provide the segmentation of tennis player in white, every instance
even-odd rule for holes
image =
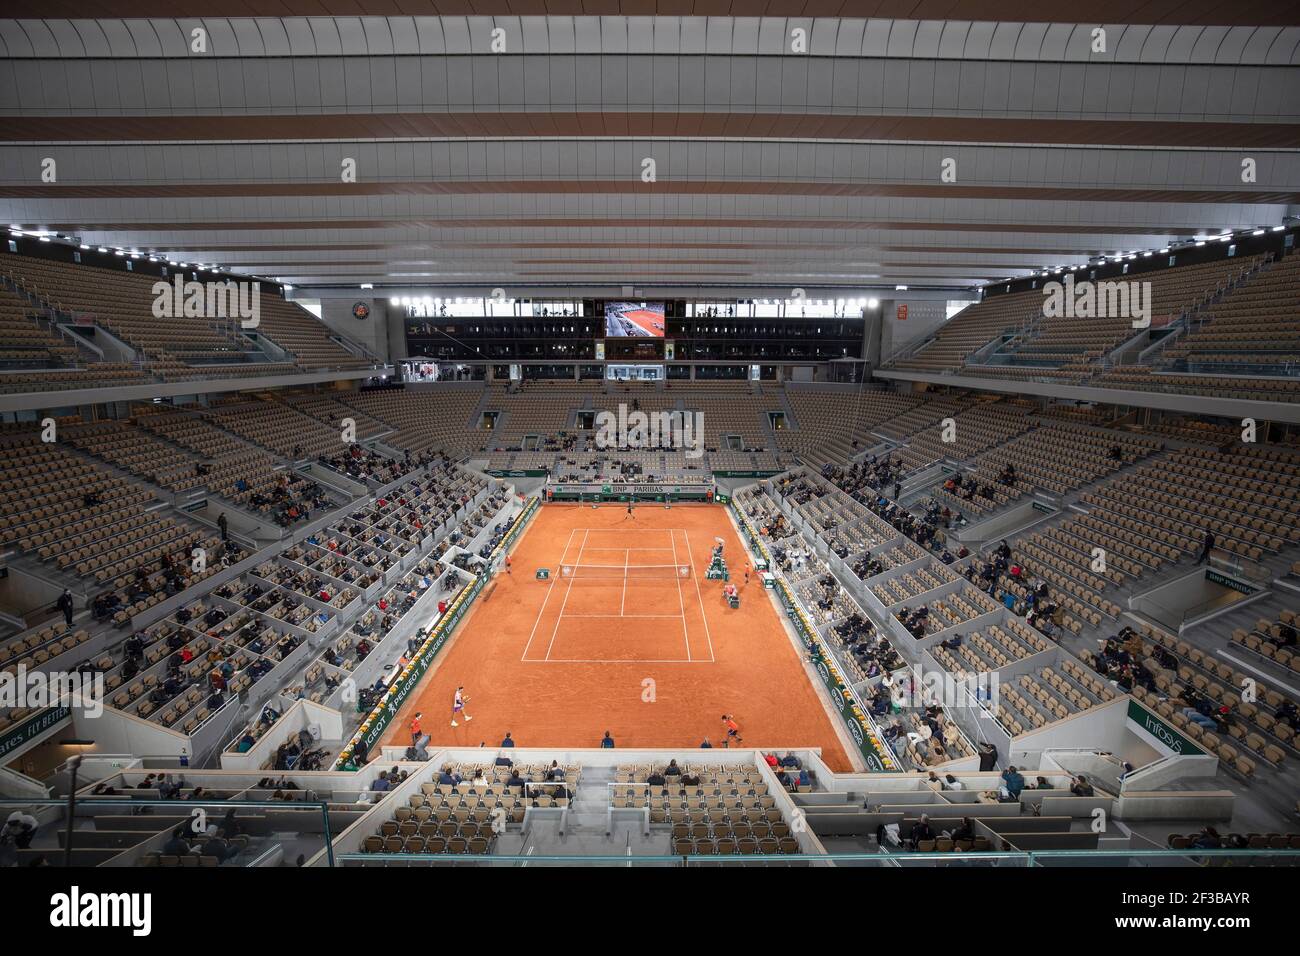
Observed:
[[[463,719],[467,722],[473,718],[464,712],[465,706],[469,699],[463,692],[463,686],[458,686],[454,696],[452,717],[451,722],[451,727],[457,727],[458,723],[456,719],[458,715],[463,715]]]

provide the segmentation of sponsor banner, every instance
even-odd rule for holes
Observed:
[[[835,702],[852,738],[859,749],[870,772],[898,772],[891,759],[887,764],[874,744],[873,735],[841,678],[833,662],[824,657],[819,643],[811,648],[815,667]]]
[[[0,757],[16,750],[70,717],[71,711],[70,706],[53,706],[44,709],[21,722],[0,732]]]
[[[543,469],[524,469],[522,470],[487,470],[483,473],[496,478],[522,478],[545,477],[550,473]]]
[[[1155,739],[1167,749],[1179,756],[1205,756],[1204,750],[1135,699],[1129,699],[1127,719],[1139,729]]]
[[[1206,580],[1246,595],[1257,594],[1258,588],[1237,579],[1223,574],[1210,568],[1206,573]]]
[[[333,769],[340,769],[351,757],[357,742],[363,742],[367,753],[381,738],[385,729],[395,719],[403,704],[418,684],[475,599],[488,583],[488,573],[480,573],[470,585],[461,590],[398,678],[394,680],[378,705],[371,711],[349,743],[339,754]],[[538,509],[537,499],[530,500],[488,558],[488,566],[496,566],[508,548],[517,539]]]
[[[547,486],[547,499],[558,501],[623,502],[634,500],[667,502],[672,501],[698,501],[705,502],[714,500],[714,488],[710,485],[677,485],[655,484],[614,485],[588,484],[557,484]]]
[[[771,477],[780,473],[780,471],[774,470],[755,470],[751,471],[714,471],[712,473],[715,478],[750,478],[761,479]]]

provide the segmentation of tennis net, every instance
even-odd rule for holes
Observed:
[[[570,581],[669,581],[691,578],[691,565],[606,565],[582,564],[580,565],[562,565],[560,569],[562,578]]]

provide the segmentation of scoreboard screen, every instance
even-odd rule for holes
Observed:
[[[665,311],[663,302],[606,302],[604,311],[605,323],[605,334],[607,338],[664,338],[664,329]]]

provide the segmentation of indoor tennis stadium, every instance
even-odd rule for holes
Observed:
[[[0,868],[72,869],[184,893],[237,869],[327,869],[353,881],[554,867],[872,870],[880,879],[963,878],[1109,871],[1081,887],[1109,917],[1124,876],[1239,877],[1300,862],[1300,10],[1258,0],[1124,3],[555,0],[209,0],[9,0],[0,37]]]

